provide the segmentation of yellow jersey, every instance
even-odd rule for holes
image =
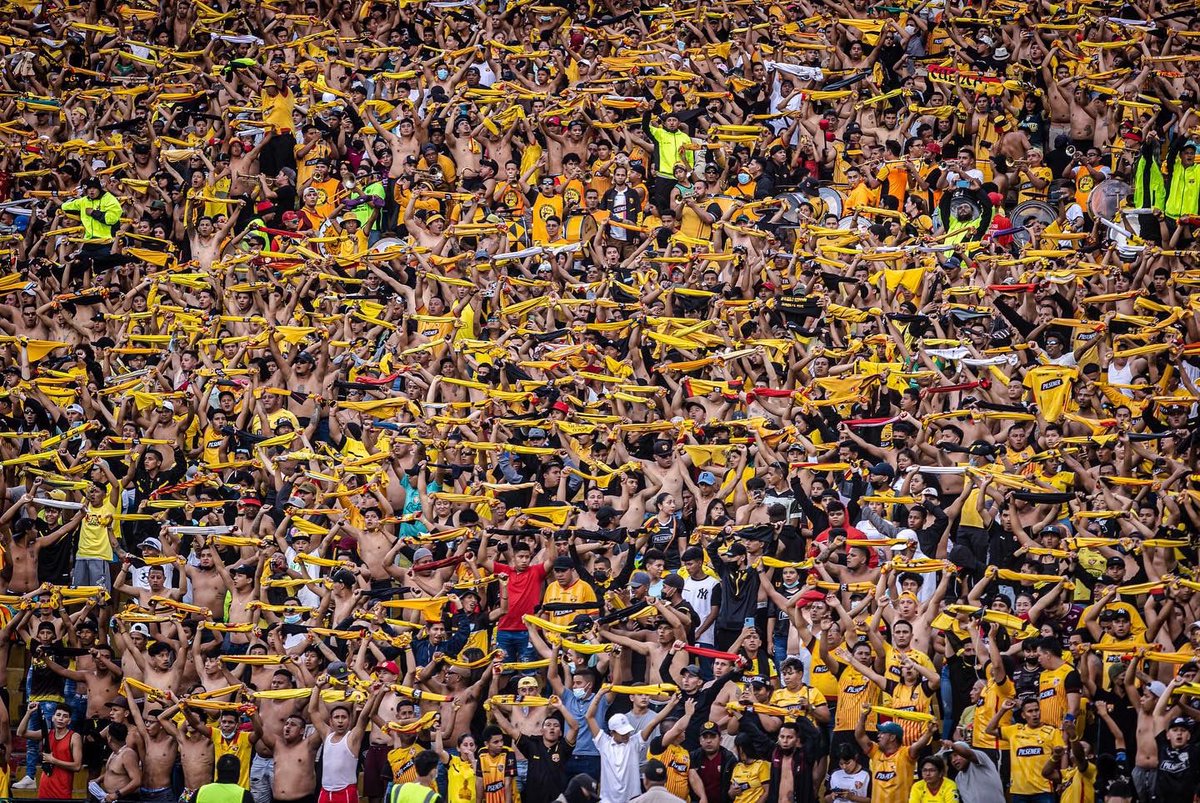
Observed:
[[[667,771],[665,788],[670,793],[686,801],[689,797],[689,784],[690,754],[686,749],[677,744],[666,745],[660,753],[656,753],[651,750],[647,752],[647,760],[656,759],[663,763]]]
[[[1060,728],[1068,711],[1068,693],[1078,693],[1082,690],[1080,676],[1074,667],[1064,662],[1059,668],[1051,670],[1043,670],[1039,677],[1039,689],[1038,696],[1043,724]]]
[[[868,755],[870,772],[872,779],[870,803],[907,803],[915,778],[915,761],[907,747],[902,747],[889,756],[876,744],[872,744]]]
[[[245,789],[250,790],[250,772],[253,755],[250,733],[246,731],[238,731],[231,740],[226,740],[218,729],[212,728],[211,733],[214,755],[214,782],[215,778],[215,766],[223,755],[234,755],[240,761],[240,770],[238,784]]]
[[[99,506],[85,504],[83,509],[84,517],[81,525],[76,558],[110,561],[113,559],[113,550],[110,536],[117,509],[108,498],[106,489],[106,500]]]
[[[746,785],[747,789],[741,792],[734,798],[733,803],[760,803],[766,796],[770,779],[771,767],[769,762],[760,760],[748,762],[738,762],[733,768],[731,780],[733,784]]]
[[[909,798],[909,803],[961,803],[956,783],[948,778],[943,778],[937,792],[931,792],[925,781],[918,781],[912,788]]]
[[[1095,803],[1095,786],[1098,768],[1094,762],[1090,762],[1085,770],[1080,770],[1076,765],[1062,771],[1062,782],[1060,788],[1060,803]]]
[[[486,751],[479,753],[476,777],[482,779],[483,795],[482,803],[505,803],[506,798],[505,792],[509,785],[515,783],[516,773],[516,762],[514,753],[505,747],[500,754],[493,755]]]
[[[986,683],[980,703],[976,705],[972,727],[972,746],[979,749],[1007,749],[1008,745],[1003,739],[989,736],[986,732],[987,725],[1004,700],[1015,697],[1015,687],[1010,678],[1006,678],[1003,684],[995,684],[989,667]],[[1006,712],[998,723],[1000,727],[1012,724],[1012,712]]]
[[[585,614],[597,615],[599,610],[598,606],[585,608],[584,603],[597,603],[597,598],[592,586],[581,580],[577,579],[572,585],[564,588],[560,582],[556,581],[549,583],[543,597],[543,607],[549,606],[555,603],[565,603],[579,606],[558,612],[550,611],[543,614],[546,619],[557,624],[569,624],[579,614]]]
[[[1042,769],[1056,746],[1065,746],[1061,729],[1046,724],[1034,729],[1024,725],[1009,725],[1001,728],[1001,736],[1008,742],[1011,761],[1011,794],[1031,795],[1052,792],[1051,782],[1042,776]]]

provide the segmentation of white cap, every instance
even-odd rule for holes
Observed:
[[[917,542],[917,536],[915,531],[910,528],[904,528],[897,533],[895,539],[903,539],[903,542],[894,544],[891,549],[894,551],[901,551],[907,548],[911,544]]]
[[[130,628],[130,633],[137,633],[147,637],[150,635],[147,625],[140,623],[135,623]]]
[[[619,713],[610,717],[608,723],[609,730],[613,733],[621,735],[627,735],[631,734],[636,730],[625,714]]]
[[[1160,681],[1153,681],[1148,685],[1147,689],[1149,693],[1157,697],[1163,697],[1166,693],[1168,687]]]
[[[161,404],[162,409],[165,409],[169,411],[174,412],[175,408],[174,403],[170,400],[163,400]]]

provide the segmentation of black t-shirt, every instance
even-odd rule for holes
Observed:
[[[1182,748],[1176,750],[1170,746],[1165,731],[1157,736],[1159,762],[1158,775],[1158,799],[1166,801],[1182,801],[1191,799],[1200,783],[1200,744],[1193,740]]]
[[[558,797],[565,789],[568,781],[566,767],[573,753],[573,745],[569,744],[564,736],[552,747],[547,747],[543,739],[538,737],[521,736],[516,745],[519,751],[528,761],[528,773],[521,799],[532,801],[551,801]]]

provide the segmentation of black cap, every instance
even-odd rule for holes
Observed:
[[[697,677],[701,677],[701,667],[696,664],[691,664],[684,667],[680,670],[681,674],[689,674]]]
[[[665,783],[666,779],[666,766],[660,761],[656,759],[651,759],[644,764],[643,773],[646,781],[653,783]]]
[[[100,179],[96,177],[90,177],[83,182],[84,189],[103,189],[103,185]]]
[[[702,726],[700,732],[701,736],[710,734],[719,735],[720,732],[715,722],[707,721]]]
[[[558,570],[573,569],[575,564],[571,558],[567,556],[558,556],[553,563],[553,570]]]
[[[1111,556],[1107,559],[1107,567],[1125,567],[1125,562],[1123,558],[1115,555]]]
[[[729,548],[727,552],[728,555],[733,557],[746,555],[747,551],[745,546],[739,542],[734,542]]]
[[[662,440],[655,440],[653,446],[653,453],[656,455],[661,455],[663,456],[671,454],[672,448],[670,441]]]
[[[1194,723],[1189,717],[1180,716],[1173,719],[1170,724],[1169,728],[1183,728],[1189,730],[1193,728]]]
[[[677,574],[669,574],[663,578],[663,585],[682,590],[685,586],[685,582],[683,577]]]

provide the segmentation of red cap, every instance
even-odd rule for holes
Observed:
[[[346,550],[354,550],[357,545],[356,539],[349,535],[341,537],[337,542],[336,547],[337,549]]]
[[[261,507],[263,503],[260,499],[251,496],[241,497],[240,503],[244,505],[250,506]]]
[[[822,601],[825,599],[825,593],[819,590],[808,590],[801,593],[796,603],[798,607],[805,607],[815,602]]]
[[[385,671],[397,675],[401,674],[398,665],[393,661],[386,661],[378,665],[377,669],[380,671]]]
[[[274,206],[271,202],[263,200],[256,204],[255,208],[257,212],[262,213],[270,210]]]
[[[283,213],[282,218],[283,222],[287,222],[298,221],[300,218],[298,213],[294,211],[288,211]]]
[[[571,412],[569,406],[566,402],[561,401],[557,401],[552,405],[552,409],[565,413]]]
[[[1004,197],[1001,193],[997,192],[992,192],[987,195],[989,200],[993,206],[999,206],[1003,204]]]

